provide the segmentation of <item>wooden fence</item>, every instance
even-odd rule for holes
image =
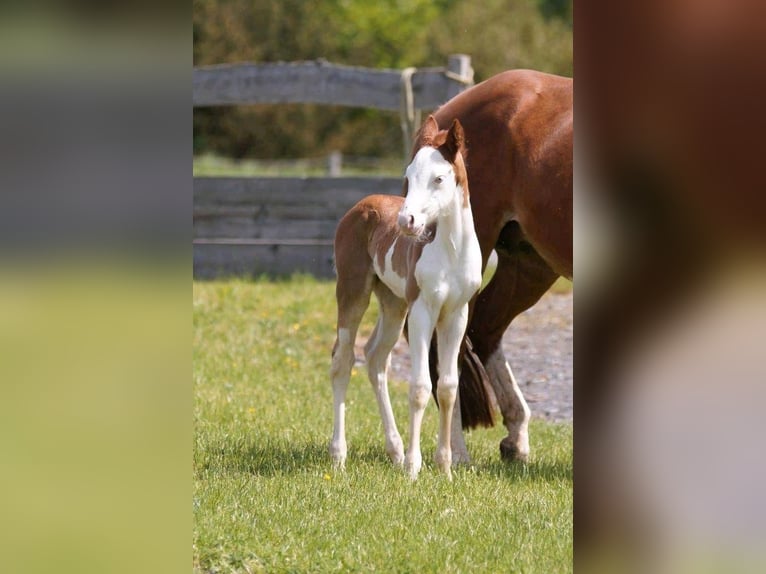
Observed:
[[[359,199],[373,193],[400,194],[402,187],[401,177],[262,177],[252,178],[194,177],[193,235],[194,277],[199,278],[239,275],[287,275],[297,271],[311,273],[320,277],[333,277],[332,241],[338,220]],[[329,64],[325,61],[269,64],[240,64],[195,68],[193,74],[193,106],[291,103],[302,102],[399,110],[405,150],[419,121],[419,111],[434,109],[473,83],[469,56],[450,56],[447,68],[379,70]]]

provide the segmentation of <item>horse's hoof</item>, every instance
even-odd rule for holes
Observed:
[[[346,454],[346,450],[345,446],[341,447],[331,444],[329,448],[329,453],[333,462],[333,467],[338,470],[342,470],[345,468]]]
[[[388,455],[390,459],[394,465],[399,467],[404,464],[404,450],[402,442],[400,438],[398,440],[394,440],[389,443],[386,449]]]
[[[448,476],[451,481],[451,467],[453,463],[452,459],[451,454],[445,455],[437,450],[434,456],[434,462],[439,469]]]
[[[467,466],[471,464],[471,460],[470,455],[466,452],[460,452],[452,451],[452,467],[463,466]]]
[[[501,459],[510,462],[517,461],[526,463],[528,460],[529,452],[521,452],[515,444],[509,440],[505,439],[500,442],[500,451]]]
[[[412,481],[416,481],[422,466],[422,461],[417,459],[406,457],[403,466],[404,469]]]
[[[417,479],[419,474],[419,469],[413,468],[407,468],[405,464],[405,471],[410,480],[414,482],[418,480]]]
[[[402,467],[404,463],[404,458],[403,454],[399,453],[389,453],[389,456],[394,466],[398,467]]]

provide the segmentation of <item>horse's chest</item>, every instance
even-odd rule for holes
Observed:
[[[423,251],[415,269],[415,278],[422,294],[442,306],[460,306],[466,303],[477,290],[481,280],[481,265],[480,258],[475,258],[465,253],[461,256],[436,249],[429,249],[428,245]]]

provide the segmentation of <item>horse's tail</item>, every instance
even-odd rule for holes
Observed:
[[[489,377],[480,359],[473,349],[473,345],[469,337],[465,336],[463,345],[461,349],[461,365],[460,380],[458,389],[460,400],[462,427],[468,429],[479,427],[490,427],[494,425],[494,419],[492,394]],[[429,364],[432,383],[432,393],[438,405],[437,392],[437,383],[438,379],[436,343],[434,339],[430,347]]]

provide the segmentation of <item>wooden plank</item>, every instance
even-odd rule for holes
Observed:
[[[365,68],[332,64],[322,60],[317,61],[265,63],[239,63],[193,68],[193,106],[198,107],[224,105],[307,103],[372,108],[397,111],[401,108],[401,74],[399,70]],[[420,68],[412,77],[414,104],[417,109],[434,109],[447,101],[449,93],[453,93],[460,82],[449,78],[445,73],[445,68]]]
[[[193,237],[198,238],[302,238],[333,238],[338,221],[357,201],[372,193],[383,192],[394,195],[401,194],[401,180],[397,178],[318,178],[194,178]]]
[[[336,217],[325,219],[303,220],[299,221],[277,218],[258,219],[225,215],[219,217],[199,218],[195,213],[193,229],[194,238],[272,239],[276,240],[292,239],[317,239],[332,240],[339,220],[343,213]]]
[[[210,205],[250,205],[256,199],[273,203],[292,204],[300,202],[319,203],[330,200],[344,203],[374,193],[401,195],[403,178],[398,177],[218,177],[194,177],[193,181],[194,207]]]
[[[259,246],[324,246],[333,245],[333,240],[329,239],[285,239],[233,238],[228,238],[206,239],[202,238],[193,240],[193,245],[213,245],[236,246],[246,246],[250,245]]]
[[[209,244],[193,244],[193,274],[195,279],[209,279],[223,277],[240,276],[251,277],[266,274],[273,276],[286,276],[296,272],[306,272],[318,277],[329,278],[334,277],[334,270],[332,262],[333,254],[332,246],[328,245],[222,245],[211,243]]]

